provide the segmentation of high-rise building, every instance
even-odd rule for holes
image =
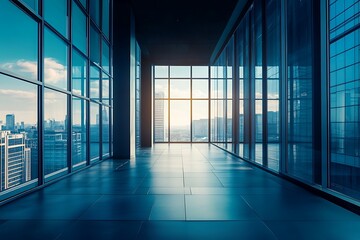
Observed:
[[[154,135],[155,141],[159,142],[163,142],[165,139],[165,129],[165,120],[164,115],[165,111],[164,107],[164,101],[157,101],[154,109],[155,113],[154,114]],[[158,98],[163,98],[164,96],[164,94],[163,93],[159,93],[155,96]]]
[[[6,117],[6,130],[14,131],[15,129],[15,115],[13,114],[7,114]]]
[[[25,146],[26,133],[14,134],[9,131],[0,131],[0,164],[1,174],[0,179],[1,187],[0,187],[2,191],[9,188],[16,186],[27,181],[31,179],[31,149]]]

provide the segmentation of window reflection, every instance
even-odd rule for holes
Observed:
[[[0,104],[0,170],[1,174],[0,181],[0,192],[19,185],[38,177],[38,141],[37,118],[37,86],[32,84],[26,83],[0,74],[0,102],[5,104]]]
[[[105,71],[110,72],[110,67],[109,69],[110,63],[110,53],[109,46],[105,40],[103,40],[102,45],[102,66]]]
[[[44,35],[44,80],[45,84],[49,84],[67,90],[67,83],[68,75],[67,77],[68,55],[68,47],[65,42],[64,42],[58,37],[50,30],[46,28]]]
[[[103,108],[102,106],[102,155],[108,155],[110,151],[109,145],[110,141],[109,116],[109,108],[104,106]]]
[[[98,101],[100,100],[100,72],[98,68],[94,66],[91,66],[90,69],[90,98],[91,98]]]
[[[67,95],[62,93],[57,92],[49,89],[45,89],[44,96],[45,96],[44,113],[44,170],[45,174],[49,177],[54,173],[67,173],[67,140],[68,132],[67,125],[68,127],[67,105]]]
[[[99,65],[100,65],[100,37],[99,33],[95,28],[92,24],[90,30],[90,60]]]
[[[2,36],[0,38],[0,69],[18,76],[33,80],[38,80],[38,24],[22,11],[17,8],[11,1],[0,1],[0,8],[1,12],[0,17],[0,28],[2,32]]]
[[[73,94],[84,96],[87,96],[87,92],[86,94],[87,88],[86,84],[87,80],[87,63],[86,59],[79,54],[76,50],[73,50],[72,71],[72,88]]]
[[[87,28],[86,16],[77,4],[73,0],[72,9],[72,33],[73,43],[78,49],[84,53],[88,52],[87,51],[87,32],[86,26]]]
[[[86,162],[87,137],[86,114],[86,101],[82,99],[74,97],[73,100],[73,104],[72,108],[73,110],[72,115],[73,113],[72,126],[72,162],[74,168],[80,165],[84,165]]]
[[[191,119],[190,114],[190,101],[188,100],[171,100],[170,103],[170,141],[175,142],[188,142],[191,140],[190,131],[190,123]]]
[[[60,32],[63,36],[68,37],[68,21],[67,4],[67,0],[43,0],[44,17],[46,21],[52,25],[56,30]]]
[[[105,104],[110,104],[109,93],[110,88],[109,85],[110,81],[109,80],[109,76],[107,74],[103,73],[102,74],[102,102]]]
[[[100,122],[99,105],[95,103],[91,102],[90,105],[90,160],[95,160],[99,159],[100,153]]]
[[[109,38],[110,28],[109,20],[110,18],[110,13],[109,15],[110,9],[110,0],[102,0],[102,30],[105,35]]]

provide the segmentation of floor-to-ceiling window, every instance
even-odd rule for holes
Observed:
[[[111,8],[109,0],[96,1],[60,0],[27,1],[29,0],[13,1],[5,0],[0,2],[0,27],[1,31],[0,46],[0,163],[0,200],[68,173],[85,166],[90,163],[90,159],[97,160],[110,156],[110,133],[112,104],[110,98],[112,83],[111,56],[112,48],[111,37]]]
[[[329,67],[330,73],[329,77],[330,93],[330,180],[330,187],[335,190],[342,193],[355,198],[360,199],[360,113],[359,109],[360,103],[360,38],[360,28],[359,24],[360,20],[360,1],[349,1],[329,0],[329,7],[330,63]]]
[[[154,120],[154,142],[208,142],[209,116],[209,67],[205,66],[153,66],[154,96],[154,110],[153,114]]]

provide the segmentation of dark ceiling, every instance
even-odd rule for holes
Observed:
[[[137,39],[142,49],[143,54],[149,57],[150,61],[154,64],[169,64],[179,65],[183,64],[190,65],[203,65],[208,64],[213,50],[225,27],[238,0],[131,0],[136,20],[136,29]]]

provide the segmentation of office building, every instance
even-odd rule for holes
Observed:
[[[0,7],[0,192],[0,239],[287,239],[359,239],[360,233],[360,36],[360,0],[213,0],[201,1],[177,0],[0,0]]]

